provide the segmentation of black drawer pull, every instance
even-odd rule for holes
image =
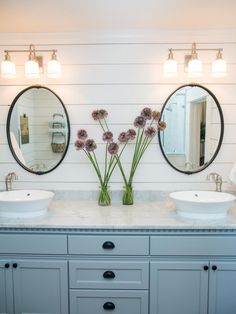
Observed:
[[[212,268],[213,271],[216,271],[217,270],[217,266],[215,265],[213,265]]]
[[[18,266],[18,264],[17,263],[13,263],[12,267],[13,265],[13,268],[17,268]]]
[[[114,279],[115,277],[115,273],[112,271],[106,271],[103,273],[103,277],[106,279]]]
[[[5,268],[9,268],[10,266],[9,262],[8,264],[7,262],[5,265]]]
[[[204,265],[203,269],[206,271],[210,268],[206,265]]]
[[[111,302],[106,302],[105,304],[104,302],[103,308],[106,310],[114,310],[115,308],[115,304]]]
[[[114,243],[110,241],[105,241],[107,242],[104,242],[102,246],[104,248],[102,249],[106,249],[110,250],[115,248],[115,247]]]

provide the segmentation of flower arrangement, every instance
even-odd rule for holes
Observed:
[[[86,130],[80,129],[77,133],[77,139],[75,143],[76,150],[82,150],[88,158],[93,166],[96,173],[98,177],[100,185],[100,191],[98,199],[98,205],[110,205],[111,201],[110,196],[108,189],[108,183],[117,163],[115,156],[117,155],[119,148],[118,144],[113,141],[113,134],[108,129],[106,119],[108,115],[106,110],[100,109],[102,110],[97,110],[92,113],[92,117],[99,122],[101,126],[104,131],[102,138],[106,144],[105,155],[105,165],[103,175],[99,165],[95,152],[97,145],[94,140],[89,138]]]
[[[116,155],[118,165],[122,175],[125,186],[124,187],[123,195],[122,200],[124,205],[133,205],[133,179],[137,168],[140,162],[142,157],[156,134],[158,130],[162,131],[166,128],[166,124],[164,121],[160,121],[161,114],[157,111],[153,111],[147,107],[142,110],[140,115],[135,118],[134,123],[134,127],[138,129],[138,131],[132,130],[132,137],[126,136],[124,135],[128,133],[123,132],[120,134],[119,139],[120,143],[125,143],[125,145],[128,143],[129,139],[136,139],[132,160],[130,170],[127,177],[125,174],[120,158]],[[131,130],[127,131],[130,132]],[[150,121],[150,123],[147,122]]]
[[[108,189],[108,183],[117,164],[119,168],[124,182],[124,188],[122,200],[124,205],[129,205],[133,204],[133,179],[137,168],[140,162],[142,157],[158,130],[162,131],[166,128],[166,124],[164,121],[160,121],[161,114],[157,111],[153,111],[147,107],[142,110],[140,115],[135,118],[134,123],[134,127],[138,130],[130,129],[125,132],[121,132],[118,137],[118,143],[114,141],[113,134],[109,129],[106,119],[108,115],[107,111],[103,109],[93,111],[92,116],[95,121],[98,121],[103,131],[102,139],[106,144],[104,165],[105,164],[103,175],[102,173],[97,160],[95,152],[94,152],[97,146],[94,140],[88,138],[87,131],[82,129],[77,132],[77,140],[75,144],[77,150],[83,150],[86,155],[92,164],[98,177],[101,187],[98,201],[99,205],[109,205],[111,201]],[[122,154],[127,144],[132,140],[136,140],[130,169],[128,175],[126,175],[121,160]],[[123,145],[123,146],[119,153],[119,145]]]

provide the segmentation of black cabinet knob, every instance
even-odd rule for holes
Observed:
[[[206,271],[210,268],[206,265],[204,265],[203,269]]]
[[[17,268],[18,266],[18,264],[17,263],[13,263],[12,267],[13,265],[13,268]]]
[[[217,266],[215,265],[213,265],[212,268],[213,271],[216,271],[217,270]]]
[[[115,273],[112,271],[106,271],[103,273],[103,277],[106,279],[114,279],[115,277]]]
[[[115,248],[115,247],[114,243],[110,241],[105,241],[107,242],[104,242],[102,246],[104,248],[102,249],[106,249],[110,250]]]
[[[115,308],[115,304],[111,302],[106,302],[106,304],[105,302],[103,306],[104,310],[114,310]]]
[[[5,268],[9,268],[10,266],[9,262],[8,264],[7,262],[5,265]]]

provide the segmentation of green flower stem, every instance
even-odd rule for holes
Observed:
[[[95,161],[94,161],[92,156],[91,153],[84,150],[85,153],[91,162],[96,172],[99,179],[101,185],[103,185],[103,182],[99,168],[98,166],[98,169]]]
[[[105,163],[104,178],[104,182],[107,174],[107,159],[108,147],[108,143],[106,143],[105,159]]]
[[[126,142],[121,151],[119,154],[120,155],[115,155],[114,157],[116,161],[113,166],[111,170],[110,174],[108,178],[108,182],[109,181],[112,174],[117,164],[118,164],[119,167],[121,171],[121,174],[123,171],[123,174],[122,174],[125,182],[126,180],[125,176],[120,160],[120,158],[127,144],[127,142]]]

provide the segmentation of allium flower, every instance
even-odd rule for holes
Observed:
[[[161,131],[165,130],[166,126],[166,122],[162,121],[161,120],[158,124],[158,129]]]
[[[88,136],[87,131],[83,129],[80,129],[77,133],[77,135],[78,139],[85,140]]]
[[[150,126],[144,131],[146,132],[144,132],[146,137],[151,139],[152,138],[154,137],[157,131],[155,127],[151,126]]]
[[[155,121],[159,121],[160,117],[161,117],[161,113],[157,111],[153,111],[152,113],[152,117]]]
[[[129,141],[130,140],[134,140],[136,136],[136,131],[133,129],[129,129],[126,133],[126,135]]]
[[[102,109],[100,109],[99,112],[100,119],[104,119],[107,118],[108,114],[108,112],[106,110]]]
[[[141,116],[143,116],[146,120],[150,120],[152,117],[152,112],[151,108],[145,107],[147,108],[144,108],[141,112]]]
[[[92,139],[87,139],[85,143],[85,148],[87,152],[93,152],[97,147],[97,146],[94,140]]]
[[[124,143],[126,143],[129,139],[127,135],[127,132],[121,132],[118,138],[119,142]]]
[[[117,143],[113,142],[111,143],[110,143],[108,147],[108,151],[111,155],[115,155],[117,154],[119,149],[119,145]]]
[[[103,138],[102,136],[103,141],[108,142],[112,141],[113,139],[113,133],[109,131],[107,131],[103,133]]]
[[[100,119],[100,115],[99,110],[95,110],[92,112],[92,116],[95,121]]]
[[[75,143],[76,150],[80,150],[84,149],[85,145],[85,142],[82,140],[78,139]]]
[[[146,119],[142,116],[137,116],[139,117],[136,117],[134,122],[134,126],[138,128],[144,128],[146,123]]]

